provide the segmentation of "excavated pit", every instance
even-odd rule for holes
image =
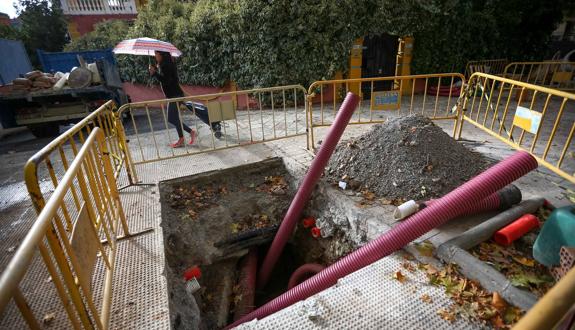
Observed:
[[[238,293],[238,287],[241,262],[251,247],[258,246],[260,263],[294,195],[297,184],[279,157],[256,163],[161,182],[159,186],[166,262],[165,273],[168,285],[171,324],[173,329],[213,329],[222,328],[233,320],[234,306],[242,297]],[[308,228],[298,225],[295,233],[277,264],[269,284],[264,290],[255,292],[255,305],[259,306],[286,291],[290,275],[303,263],[330,264],[352,248],[341,249],[342,233],[337,233],[328,239],[313,238]],[[183,276],[186,270],[198,265],[203,275],[197,280],[202,288],[191,296],[187,293]]]
[[[159,186],[162,211],[162,224],[164,240],[171,326],[175,329],[219,329],[233,321],[235,309],[243,299],[240,286],[241,267],[250,248],[257,247],[259,267],[305,171],[287,166],[281,158],[274,158],[255,163],[161,182]],[[452,139],[429,120],[419,116],[409,116],[376,126],[369,132],[357,138],[340,143],[302,215],[315,218],[317,227],[321,230],[321,238],[312,237],[310,228],[305,228],[300,221],[274,269],[269,284],[263,290],[255,292],[253,304],[256,309],[286,291],[289,278],[298,267],[307,263],[317,263],[328,266],[393,225],[393,204],[410,198],[423,199],[441,196],[479,172],[486,166],[487,160]],[[202,272],[199,282],[201,289],[192,295],[186,292],[183,273],[192,266],[199,266]],[[341,191],[334,182],[345,181],[349,188]]]

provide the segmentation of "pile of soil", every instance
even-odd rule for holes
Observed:
[[[429,119],[418,115],[412,115],[390,120],[382,124],[374,126],[370,131],[357,138],[341,142],[337,147],[326,169],[326,178],[331,182],[344,181],[350,189],[374,192],[377,196],[392,200],[413,199],[418,200],[439,197],[449,192],[482,171],[489,164],[481,154],[472,151],[453,139]]]

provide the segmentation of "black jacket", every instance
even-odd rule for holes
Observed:
[[[153,76],[160,81],[162,89],[166,98],[170,98],[183,97],[184,93],[181,88],[179,84],[177,69],[175,63],[171,62],[162,62],[159,68]]]

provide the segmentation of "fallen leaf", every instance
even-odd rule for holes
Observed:
[[[497,315],[497,310],[495,309],[483,308],[478,314],[478,316],[482,319],[487,320],[491,319]]]
[[[399,281],[400,283],[404,283],[406,280],[405,276],[400,272],[402,271],[397,271],[393,274],[393,278]]]
[[[451,312],[444,308],[441,309],[437,311],[437,313],[443,319],[451,323],[453,323],[455,320],[455,315]]]
[[[42,320],[45,325],[50,325],[55,318],[55,313],[47,313],[43,318],[43,320]]]
[[[238,233],[239,231],[240,225],[236,223],[233,223],[230,225],[232,233]]]
[[[420,243],[416,243],[415,246],[415,247],[419,253],[423,256],[432,257],[433,255],[434,247],[432,243],[430,241],[426,240],[426,241]]]
[[[521,315],[521,313],[519,309],[515,307],[508,307],[503,316],[503,319],[506,324],[512,324],[518,321]]]
[[[403,259],[408,260],[410,261],[415,260],[415,256],[414,258],[413,255],[405,253],[402,256]],[[419,263],[418,266],[419,268]]]
[[[434,275],[438,273],[438,271],[434,266],[430,265],[426,265],[425,267],[426,271],[427,274],[430,275]]]
[[[421,299],[423,302],[431,304],[433,302],[431,297],[427,294],[423,294],[421,297]]]
[[[497,329],[501,329],[506,328],[506,326],[501,316],[498,315],[492,319],[491,322],[493,326]]]
[[[495,291],[496,292],[493,292],[491,305],[499,311],[504,311],[507,306],[507,302],[503,299],[499,293]]]
[[[411,263],[407,262],[403,262],[402,265],[402,267],[412,273],[416,270],[414,265]]]
[[[536,260],[523,257],[517,257],[513,256],[512,258],[517,262],[525,266],[532,267],[536,266],[535,265],[535,261]]]

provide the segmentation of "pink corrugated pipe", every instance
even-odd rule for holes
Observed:
[[[257,264],[258,254],[257,247],[251,247],[247,256],[242,260],[239,283],[241,294],[241,298],[235,306],[234,321],[250,313],[254,308],[255,292],[257,268]]]
[[[475,204],[537,167],[537,160],[527,152],[520,151],[502,161],[438,200],[419,212],[411,216],[378,238],[343,258],[314,276],[227,327],[232,328],[245,322],[255,319],[261,319],[299,301],[303,300],[336,284],[337,280],[370,264],[394,252],[425,233],[442,224],[463,214],[468,210],[474,208]]]
[[[292,233],[304,207],[310,196],[317,181],[321,176],[352,115],[360,100],[358,96],[352,93],[348,93],[340,108],[334,121],[327,135],[300,186],[284,218],[264,259],[257,277],[258,284],[258,288],[263,288],[268,282],[270,275],[288,240]]]
[[[522,195],[520,190],[516,186],[511,184],[481,200],[481,202],[477,203],[471,208],[460,215],[472,215],[484,212],[501,210],[505,210],[522,201]],[[438,199],[432,199],[420,204],[420,210],[433,204]]]
[[[326,268],[322,264],[309,263],[310,264],[305,264],[296,269],[289,279],[288,286],[288,290],[291,289],[305,280],[310,277],[316,274]]]

